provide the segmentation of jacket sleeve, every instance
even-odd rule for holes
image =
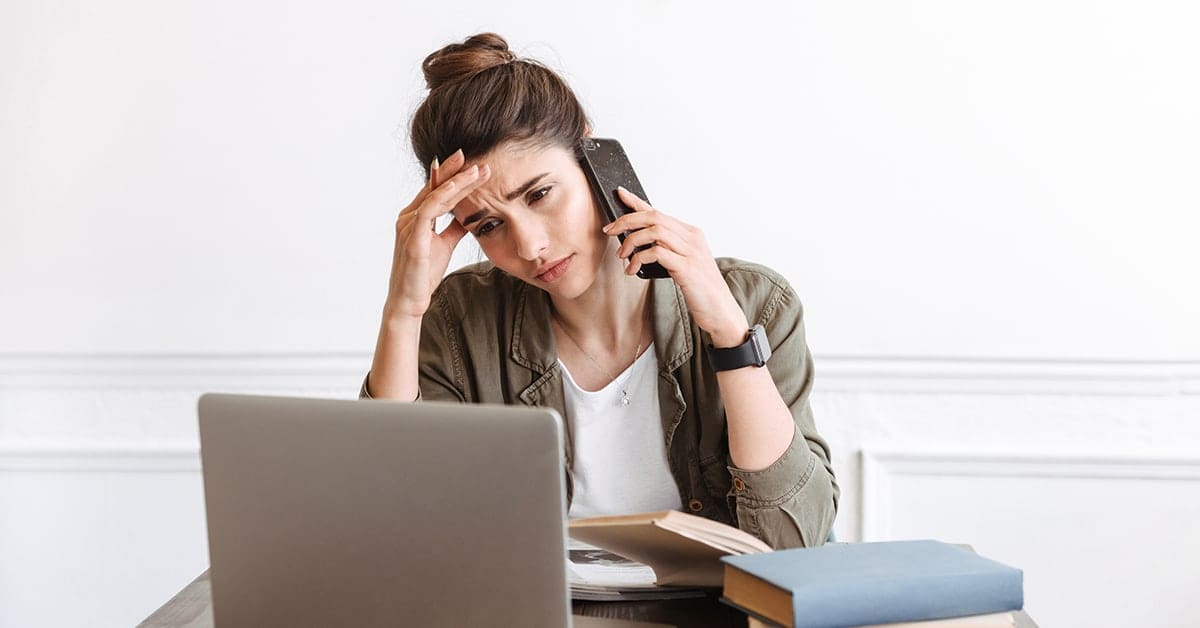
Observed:
[[[423,316],[418,353],[418,393],[415,402],[426,400],[447,401],[467,401],[463,391],[465,387],[465,375],[460,343],[457,335],[461,328],[455,321],[443,286],[434,292],[430,307]],[[359,399],[373,399],[368,388],[369,373],[364,379],[359,392]]]
[[[808,399],[813,381],[812,359],[806,343],[800,302],[787,282],[779,277],[757,321],[765,326],[772,353],[766,364],[784,402],[790,408],[795,424],[792,441],[780,458],[767,468],[757,471],[748,471],[729,465],[733,485],[728,495],[735,500],[737,521],[740,528],[760,538],[775,549],[821,545],[829,538],[836,512],[839,493],[830,460],[830,451],[826,442],[817,432]]]

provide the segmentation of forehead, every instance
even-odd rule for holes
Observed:
[[[475,190],[459,203],[454,213],[460,219],[477,208],[494,203],[507,203],[505,196],[539,175],[548,172],[552,176],[562,173],[572,167],[577,167],[573,153],[557,145],[543,146],[513,143],[506,143],[479,157],[467,160],[463,169],[476,165],[488,165],[491,170],[491,175],[487,182]]]
[[[557,163],[567,159],[573,160],[569,151],[555,144],[549,145],[511,141],[500,144],[491,151],[482,156],[467,161],[465,167],[469,167],[475,164],[488,164],[495,170],[503,170],[534,166],[540,164]]]

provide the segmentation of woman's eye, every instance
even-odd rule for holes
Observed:
[[[543,198],[550,190],[552,186],[547,186],[533,192],[529,196],[529,204],[535,203]]]
[[[476,237],[485,236],[494,230],[498,225],[498,221],[487,221],[480,225],[474,234]]]

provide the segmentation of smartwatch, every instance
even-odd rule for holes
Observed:
[[[746,341],[739,345],[728,348],[715,348],[712,344],[707,345],[708,360],[714,371],[718,372],[738,369],[748,366],[762,367],[771,356],[771,350],[764,327],[760,324],[753,327],[749,330]]]

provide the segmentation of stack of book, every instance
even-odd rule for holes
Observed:
[[[969,549],[932,540],[867,543],[836,543],[814,548],[785,550],[751,556],[730,556],[722,559],[725,564],[723,600],[751,615],[753,625],[819,628],[875,626],[946,628],[953,627],[1014,627],[1015,613],[1023,608],[1023,572],[973,553]]]
[[[825,628],[886,625],[892,628],[1012,628],[1023,605],[1023,572],[975,554],[968,548],[931,540],[866,543],[832,543],[820,547],[774,551],[762,541],[736,528],[686,513],[667,511],[629,515],[572,520],[567,527],[572,539],[612,553],[572,549],[569,564],[574,599],[606,600],[687,597],[724,586],[722,600],[750,615],[750,625]]]

